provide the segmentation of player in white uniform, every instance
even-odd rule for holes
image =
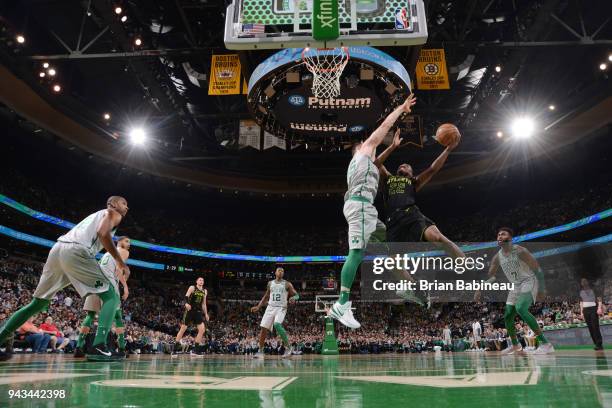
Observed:
[[[275,280],[268,282],[267,289],[264,295],[258,304],[250,309],[252,313],[258,312],[262,305],[267,301],[268,305],[266,309],[260,325],[261,329],[259,337],[259,349],[253,358],[264,358],[264,352],[265,342],[267,335],[273,328],[281,338],[285,349],[285,351],[282,357],[286,358],[291,356],[292,350],[288,339],[287,334],[282,325],[287,311],[287,303],[294,303],[299,299],[299,295],[296,291],[291,283],[284,280],[284,268],[278,267],[275,272]]]
[[[376,150],[402,113],[409,113],[416,102],[415,97],[411,94],[404,103],[391,112],[383,122],[365,141],[354,146],[353,151],[353,157],[349,165],[347,173],[347,180],[348,188],[344,198],[345,200],[343,212],[348,225],[348,233],[349,253],[342,268],[341,279],[340,297],[328,311],[327,315],[354,329],[361,327],[353,315],[349,298],[351,288],[358,268],[363,258],[366,245],[374,234],[385,231],[384,223],[379,220],[377,211],[373,203],[377,193],[379,181],[379,172],[375,158]]]
[[[509,282],[514,284],[514,290],[510,291],[508,295],[504,316],[505,325],[509,335],[512,345],[502,351],[502,354],[512,354],[522,351],[522,347],[518,341],[516,334],[515,319],[517,313],[529,327],[533,330],[540,345],[533,353],[538,354],[548,354],[554,352],[554,347],[545,338],[534,316],[529,312],[529,308],[537,297],[542,297],[544,293],[544,283],[543,274],[537,261],[526,248],[512,244],[513,232],[511,228],[503,227],[498,230],[497,239],[500,249],[491,262],[488,282],[495,282],[497,270],[501,267]],[[480,291],[474,296],[477,302],[480,298]]]
[[[92,294],[85,299],[83,310],[87,312],[87,316],[85,317],[79,330],[79,335],[74,355],[77,358],[85,356],[83,349],[85,344],[85,340],[93,325],[96,314],[100,312],[102,305],[102,301],[98,295]],[[102,270],[112,284],[118,294],[119,292],[119,281],[117,275],[117,267],[114,259],[107,251],[101,259],[99,263]],[[127,356],[125,349],[126,344],[124,332],[125,332],[123,322],[121,309],[119,306],[114,315],[115,331],[118,337],[119,355]],[[123,236],[117,239],[117,250],[124,261],[129,258],[129,251],[131,244],[129,237]],[[126,282],[129,277],[129,267],[124,275]]]
[[[117,227],[128,212],[127,202],[123,197],[113,196],[107,200],[107,208],[91,214],[74,227],[66,234],[60,237],[50,251],[31,303],[15,312],[5,323],[0,330],[0,345],[29,318],[46,309],[57,292],[69,285],[73,286],[82,298],[92,294],[98,294],[104,303],[100,313],[99,324],[92,348],[91,353],[87,355],[89,360],[112,360],[116,358],[107,348],[106,342],[112,323],[114,315],[120,301],[118,294],[111,282],[102,270],[94,256],[104,247],[116,261],[119,279],[124,286],[124,300],[129,294],[123,274],[127,267],[114,244],[112,238]],[[11,355],[7,353],[0,353],[0,360],[7,360]]]

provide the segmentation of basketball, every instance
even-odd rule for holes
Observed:
[[[445,147],[455,142],[460,139],[461,135],[458,129],[455,125],[448,123],[440,125],[436,131],[435,140]]]

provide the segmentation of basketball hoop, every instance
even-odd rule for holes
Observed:
[[[340,95],[340,77],[349,59],[349,51],[347,47],[341,47],[339,48],[319,48],[315,49],[309,48],[304,48],[302,52],[302,61],[313,75],[312,93],[315,97],[324,99],[336,97]]]

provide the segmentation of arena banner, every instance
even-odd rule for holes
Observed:
[[[253,120],[241,120],[239,128],[239,147],[251,147],[255,149],[260,150],[261,133],[261,129],[257,123]]]
[[[527,293],[531,303],[545,299],[549,302],[573,302],[577,304],[580,300],[581,279],[587,279],[595,290],[603,293],[608,282],[612,281],[612,271],[609,267],[612,260],[612,244],[594,242],[549,242],[529,242],[518,245],[509,243],[494,247],[464,250],[464,256],[456,257],[429,243],[375,242],[367,245],[365,259],[361,266],[361,300],[387,302],[413,301],[419,303],[447,303],[458,302],[471,303],[475,301],[515,303]],[[478,244],[458,243],[460,248],[477,248]]]
[[[418,90],[435,90],[450,89],[448,72],[446,64],[444,49],[421,49],[416,68],[417,86]]]
[[[225,55],[212,55],[208,95],[236,95],[241,93],[241,85],[242,81],[241,72],[241,66],[238,54],[229,54]]]

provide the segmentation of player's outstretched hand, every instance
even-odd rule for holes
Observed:
[[[412,108],[416,103],[416,98],[413,93],[411,93],[406,100],[402,105],[402,110],[407,113],[410,113]]]
[[[400,146],[403,139],[399,137],[401,132],[400,128],[397,128],[394,135],[392,143],[395,149],[396,148]]]
[[[128,287],[124,285],[123,288],[123,294],[122,299],[123,301],[127,300],[127,299],[129,295],[129,291]]]
[[[186,303],[185,306],[186,310],[189,311],[191,310],[191,305],[188,303]]]
[[[255,313],[259,311],[259,306],[254,306],[252,307],[251,307],[250,311],[253,313]]]

